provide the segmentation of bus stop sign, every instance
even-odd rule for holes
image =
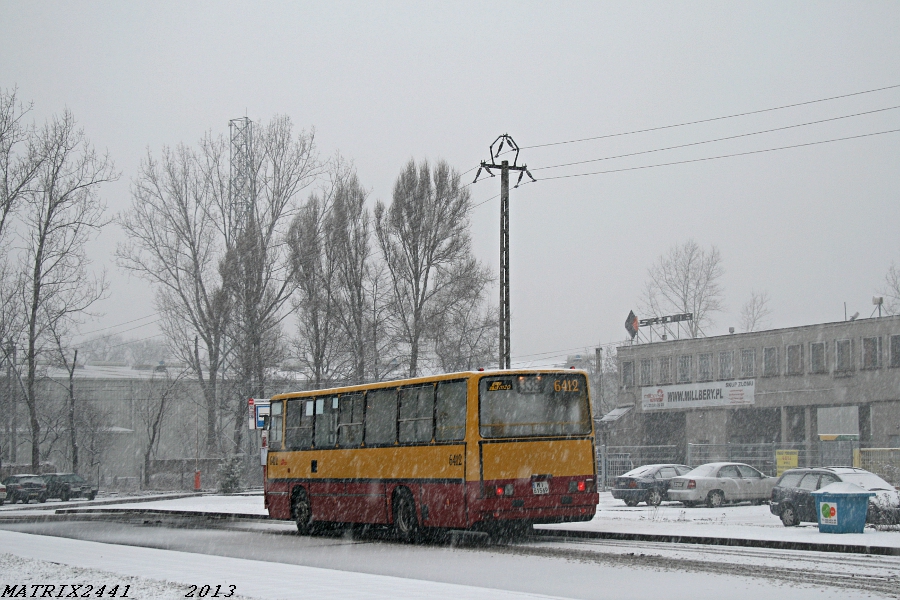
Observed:
[[[270,399],[256,399],[248,398],[249,418],[249,427],[251,430],[258,429],[265,429],[267,418],[270,414]]]

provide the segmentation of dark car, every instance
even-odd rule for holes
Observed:
[[[852,483],[866,490],[877,493],[870,501],[866,520],[870,523],[894,522],[900,512],[900,498],[896,489],[878,476],[866,470],[850,467],[824,467],[822,468],[798,468],[785,471],[773,489],[770,505],[770,511],[781,519],[785,526],[795,526],[803,522],[817,522],[816,505],[815,497],[811,493],[833,483],[840,482]]]
[[[55,473],[42,475],[47,484],[47,495],[51,498],[58,498],[63,501],[67,501],[71,498],[85,498],[92,501],[96,495],[98,490],[97,486],[90,483],[76,473]]]
[[[640,502],[645,502],[651,506],[657,506],[664,500],[668,500],[668,490],[671,479],[677,476],[683,475],[691,471],[691,467],[675,464],[652,464],[636,468],[616,478],[612,494],[614,498],[622,500],[629,506],[635,506]]]
[[[44,503],[47,499],[47,487],[46,483],[40,475],[27,474],[21,475],[14,475],[7,478],[2,482],[7,490],[7,501],[14,504],[20,501],[27,503],[31,500],[37,500]]]

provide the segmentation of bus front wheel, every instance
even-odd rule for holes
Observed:
[[[394,500],[394,528],[398,538],[405,542],[409,542],[413,541],[417,538],[419,526],[414,501],[412,496],[408,489],[403,488],[397,491]]]
[[[291,513],[297,525],[298,532],[303,535],[309,534],[312,527],[312,512],[308,496],[306,492],[303,488],[297,488],[294,492],[292,500]]]

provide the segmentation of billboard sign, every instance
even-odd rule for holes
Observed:
[[[673,385],[641,387],[641,404],[642,410],[647,412],[687,408],[730,407],[753,405],[755,401],[754,395],[755,379],[744,379],[744,380],[709,382]]]

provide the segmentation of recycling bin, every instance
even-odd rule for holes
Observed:
[[[863,533],[866,521],[869,502],[869,498],[877,495],[852,483],[844,482],[836,482],[812,493],[816,500],[818,528],[821,533]]]

